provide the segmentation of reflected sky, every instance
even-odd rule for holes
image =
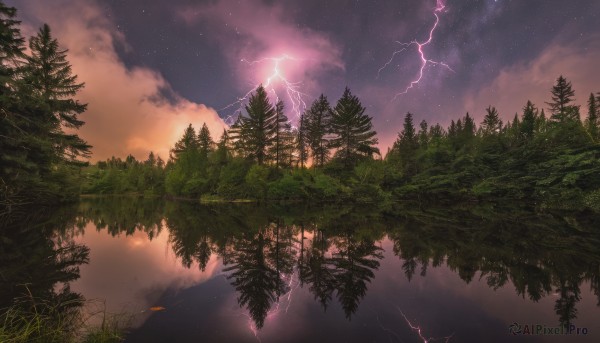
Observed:
[[[383,256],[368,283],[364,297],[360,298],[355,312],[349,315],[334,292],[326,311],[310,290],[310,284],[300,282],[297,264],[281,278],[288,286],[271,305],[260,330],[245,306],[240,306],[240,294],[232,284],[231,273],[224,270],[222,254],[212,253],[203,271],[196,261],[187,267],[173,249],[174,239],[167,222],[163,222],[164,227],[151,240],[146,232],[138,231],[128,234],[111,234],[90,221],[74,240],[90,247],[90,264],[81,266],[81,279],[71,283],[72,290],[83,294],[86,298],[105,299],[109,312],[138,313],[136,327],[127,338],[127,342],[308,342],[446,342],[505,342],[516,341],[539,342],[559,342],[568,341],[595,342],[600,339],[600,308],[588,282],[582,283],[577,319],[572,323],[589,329],[588,336],[512,336],[507,328],[512,322],[558,326],[554,308],[558,295],[555,291],[534,303],[526,296],[517,295],[511,280],[495,291],[479,273],[468,283],[444,263],[437,267],[429,267],[425,275],[415,273],[409,281],[403,268],[405,262],[394,251],[394,243],[390,238],[374,241],[374,245],[383,249]],[[306,232],[304,242],[314,241],[313,232]],[[327,256],[332,257],[337,246],[331,243]],[[161,306],[167,309],[159,312],[148,311],[153,306]],[[295,248],[300,247],[299,235],[292,239]],[[228,256],[228,266],[233,262]]]

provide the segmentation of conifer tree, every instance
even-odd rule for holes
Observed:
[[[498,112],[495,107],[489,106],[486,110],[486,115],[481,125],[482,129],[484,135],[496,135],[500,133],[502,129],[502,121],[499,117]]]
[[[307,128],[307,138],[311,151],[314,165],[318,167],[323,167],[329,156],[329,139],[328,135],[330,130],[331,114],[331,108],[327,98],[322,93],[319,98],[313,102],[310,109],[306,112]]]
[[[181,139],[175,143],[175,147],[171,151],[171,158],[173,161],[177,161],[180,155],[185,152],[190,152],[199,149],[199,145],[198,138],[194,129],[190,123],[186,129],[185,128],[184,133]]]
[[[595,98],[593,93],[591,93],[588,102],[588,117],[586,121],[586,128],[593,140],[597,140],[599,131],[598,122],[598,116],[600,112],[600,105],[598,100],[600,100]]]
[[[520,130],[521,134],[526,140],[530,140],[534,136],[536,120],[536,113],[537,111],[535,107],[532,102],[528,100],[527,103],[523,109],[523,114],[522,121],[520,126]]]
[[[377,142],[376,133],[372,128],[371,117],[365,114],[365,109],[358,98],[352,94],[347,87],[342,96],[338,101],[332,112],[332,118],[331,123],[332,133],[336,136],[331,141],[331,146],[338,149],[335,155],[343,162],[346,167],[350,167],[355,163],[358,158],[375,154],[379,154],[379,150],[376,146]]]
[[[60,49],[58,41],[52,37],[50,27],[45,23],[35,36],[31,37],[29,42],[30,54],[27,58],[27,62],[23,69],[23,78],[26,85],[25,90],[33,97],[39,100],[34,120],[41,120],[49,130],[46,138],[57,154],[55,162],[77,162],[78,157],[89,157],[91,147],[77,135],[73,133],[66,134],[62,128],[78,129],[85,123],[77,117],[86,110],[86,104],[82,104],[72,98],[84,87],[83,83],[77,83],[77,76],[72,74],[71,66],[66,57],[68,50]]]
[[[1,111],[0,124],[0,204],[9,205],[15,202],[22,186],[37,178],[36,165],[29,157],[32,143],[25,135],[29,121],[18,110],[17,96],[15,90],[18,86],[15,76],[17,69],[24,58],[24,39],[21,34],[18,26],[20,22],[16,20],[16,8],[8,7],[0,1],[0,106]]]
[[[274,158],[276,167],[280,167],[284,158],[283,157],[287,148],[288,138],[291,127],[287,117],[284,113],[284,104],[280,99],[276,104],[275,108],[274,131],[273,143],[272,150],[272,155]]]
[[[270,102],[264,88],[261,84],[257,89],[255,93],[251,94],[248,103],[245,107],[248,117],[242,117],[241,134],[244,140],[244,144],[243,149],[247,152],[247,156],[257,161],[258,165],[263,165],[266,161],[268,157],[269,149],[273,144],[276,127],[276,110]]]
[[[212,152],[214,143],[211,137],[210,132],[206,124],[204,122],[203,125],[199,132],[197,139],[198,141],[198,146],[201,156],[205,161],[208,157],[208,153]]]
[[[569,105],[575,100],[574,97],[575,94],[570,81],[569,83],[562,75],[556,80],[556,84],[552,88],[551,92],[552,96],[551,97],[552,101],[547,103],[551,112],[551,116],[550,119],[555,122],[564,122],[568,120],[579,120],[578,106]]]
[[[420,129],[418,135],[418,139],[419,147],[422,149],[427,149],[429,141],[428,129],[428,125],[426,121],[422,120],[420,124]]]
[[[399,166],[406,175],[411,176],[415,173],[416,169],[415,163],[416,157],[415,155],[419,145],[419,137],[413,123],[413,116],[409,111],[405,116],[403,127],[403,130],[399,134],[392,148],[392,163],[399,163]]]
[[[228,131],[228,148],[237,156],[245,157],[246,151],[245,153],[246,141],[245,137],[242,131],[243,122],[241,113],[239,113],[234,123],[230,127]]]
[[[216,163],[221,166],[226,164],[228,159],[229,159],[229,135],[226,129],[224,129],[220,139],[218,143],[217,142],[217,147],[215,155],[216,157]]]
[[[308,151],[306,115],[303,113],[300,118],[299,123],[299,127],[297,132],[297,136],[296,143],[298,154],[298,162],[301,168],[303,168],[308,159]]]

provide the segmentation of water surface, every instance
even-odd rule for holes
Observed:
[[[600,340],[600,220],[590,215],[536,213],[524,207],[473,206],[453,207],[396,206],[387,209],[328,206],[313,208],[300,205],[274,206],[242,205],[204,205],[129,198],[85,200],[76,207],[56,212],[47,226],[53,227],[49,240],[54,243],[55,260],[71,260],[69,266],[80,268],[64,274],[64,265],[57,264],[58,273],[38,272],[37,280],[52,277],[40,289],[62,280],[70,285],[65,294],[79,294],[88,299],[103,299],[108,312],[134,314],[135,322],[126,342],[371,342],[509,342],[513,341],[550,342],[574,341],[593,342]],[[551,328],[563,326],[581,330],[579,335],[525,335],[530,325]],[[89,263],[77,258],[63,247],[87,251]],[[13,285],[4,300],[18,293],[18,286]],[[165,310],[152,311],[155,306]]]

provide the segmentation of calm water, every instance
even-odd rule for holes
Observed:
[[[134,325],[126,342],[521,342],[600,342],[600,218],[589,215],[536,214],[523,207],[501,208],[486,206],[456,208],[400,207],[388,209],[290,206],[222,205],[208,206],[127,198],[94,199],[38,216],[34,211],[3,235],[2,280],[1,306],[22,292],[21,284],[28,283],[31,292],[53,298],[81,296],[105,301],[107,312],[134,314]],[[563,324],[580,335],[523,335],[535,332],[537,325],[553,329]],[[521,334],[512,335],[510,325]]]

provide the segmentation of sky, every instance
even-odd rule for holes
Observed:
[[[512,118],[530,100],[540,108],[547,108],[551,88],[558,75],[564,75],[573,85],[577,105],[582,105],[582,115],[586,115],[585,105],[590,92],[600,92],[600,0],[306,0],[300,1],[236,0],[5,0],[8,5],[16,7],[24,36],[29,37],[44,23],[48,23],[62,47],[68,49],[68,58],[78,79],[86,85],[77,97],[89,107],[81,117],[86,123],[78,133],[93,146],[93,161],[130,154],[144,159],[151,150],[164,158],[189,123],[199,129],[206,122],[215,141],[242,107],[249,93],[260,84],[264,84],[271,95],[284,101],[288,117],[295,124],[300,113],[323,93],[333,105],[347,87],[360,98],[378,133],[380,148],[384,153],[397,137],[407,112],[413,113],[417,125],[421,120],[446,125],[468,112],[480,123],[489,105],[495,106],[505,121]]]

